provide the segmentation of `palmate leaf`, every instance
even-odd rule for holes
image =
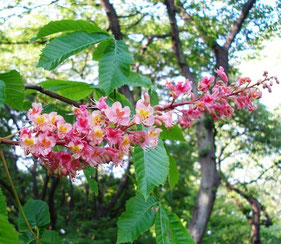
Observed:
[[[162,131],[160,135],[161,139],[164,140],[168,139],[169,140],[173,140],[177,141],[186,142],[186,141],[182,133],[182,131],[179,127],[178,125],[173,125],[175,126],[170,129],[168,129],[163,126],[159,127],[163,130]]]
[[[35,37],[30,40],[34,41],[52,34],[63,32],[74,31],[84,31],[89,33],[93,33],[97,32],[106,34],[107,35],[111,35],[105,31],[101,30],[96,24],[88,22],[89,21],[79,20],[60,20],[58,21],[52,21],[50,22],[46,25],[41,28],[40,29]]]
[[[155,212],[151,208],[157,204],[156,199],[151,196],[146,200],[141,196],[136,196],[129,199],[126,204],[126,210],[119,218],[117,223],[118,229],[118,238],[117,243],[131,242],[135,240],[142,233],[148,230],[153,224],[155,216]]]
[[[138,87],[149,87],[147,88],[151,87],[152,84],[150,80],[144,76],[139,74],[135,72],[130,72],[128,77],[128,81],[127,84],[131,86]]]
[[[94,89],[91,84],[90,84],[83,82],[72,81],[64,80],[48,80],[38,83],[44,87],[44,88],[55,92],[67,98],[74,100],[79,100],[83,99],[87,97],[92,93]]]
[[[20,110],[24,109],[23,108],[24,92],[24,87],[22,79],[20,73],[15,70],[11,70],[11,71],[4,73],[0,73],[0,80],[4,82],[5,84],[5,98],[4,103],[15,109]]]
[[[135,146],[134,155],[133,160],[134,158],[134,164],[137,177],[137,181],[138,187],[140,191],[146,199],[149,197],[150,192],[152,192],[154,188],[160,185],[165,183],[169,170],[169,159],[165,148],[163,143],[160,139],[159,142],[158,147],[149,151],[144,151],[141,147],[137,145]]]
[[[59,236],[58,232],[51,230],[45,230],[40,240],[42,244],[61,244],[63,243]]]
[[[91,189],[94,193],[96,196],[98,193],[98,184],[92,177],[93,175],[96,171],[96,169],[92,167],[87,167],[89,168],[85,168],[83,171],[89,185]]]
[[[6,216],[7,216],[7,211],[6,200],[5,196],[4,196],[2,191],[0,187],[0,214]]]
[[[31,227],[33,228],[36,226],[39,228],[43,228],[48,226],[50,222],[49,209],[47,203],[43,201],[30,199],[24,206],[23,209],[26,216]],[[18,229],[20,232],[24,232],[29,231],[27,226],[21,214],[19,214],[17,221]]]
[[[115,40],[113,38],[104,50],[103,55],[99,60],[99,88],[103,89],[108,96],[114,89],[122,86],[127,83],[128,78],[130,71],[130,65],[133,61],[128,49],[127,45],[121,40]]]
[[[2,108],[4,103],[5,97],[6,99],[6,94],[5,90],[6,86],[4,81],[0,80],[0,108]]]
[[[195,243],[186,229],[183,225],[181,221],[178,217],[178,216],[166,209],[162,206],[159,207],[155,220],[156,244],[193,244]]]
[[[177,183],[179,179],[179,174],[176,163],[175,159],[170,155],[169,156],[169,170],[168,181],[171,189],[175,188],[174,187]]]
[[[0,215],[0,243],[11,244],[16,244],[20,243],[18,238],[19,234],[14,228],[8,221],[7,217],[1,214]]]
[[[107,39],[112,38],[104,33],[89,33],[80,31],[78,32],[74,32],[54,39],[42,50],[42,54],[40,55],[40,59],[36,67],[41,67],[47,70],[51,70],[58,66],[62,62],[69,57],[82,51],[92,46],[97,43]]]

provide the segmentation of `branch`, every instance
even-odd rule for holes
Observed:
[[[43,88],[42,86],[33,84],[25,84],[25,89],[31,89],[36,90],[48,96],[64,102],[71,105],[78,107],[82,104],[81,103],[67,98],[60,95],[49,90]]]
[[[226,39],[226,41],[224,45],[224,48],[229,49],[234,40],[236,36],[240,31],[243,23],[244,21],[247,17],[250,10],[253,6],[255,4],[256,0],[248,0],[244,5],[238,18],[233,24],[232,28],[229,33]]]

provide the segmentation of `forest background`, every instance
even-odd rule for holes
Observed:
[[[52,1],[0,1],[0,71],[4,72],[14,69],[20,72],[26,84],[35,84],[48,79],[80,81],[98,83],[98,64],[92,58],[93,48],[89,48],[86,52],[73,56],[53,71],[47,71],[36,67],[41,50],[49,40],[45,39],[31,43],[30,39],[35,36],[39,28],[53,20],[70,19],[82,19],[95,23],[103,29],[111,31],[117,39],[122,39],[127,43],[134,58],[133,69],[151,80],[161,100],[166,100],[167,94],[163,88],[166,80],[179,80],[181,76],[198,82],[205,74],[213,74],[216,67],[223,66],[231,78],[243,75],[257,79],[262,76],[264,70],[275,72],[281,64],[280,39],[280,1],[143,1],[139,4],[132,1],[89,1],[56,0]],[[260,101],[269,105],[259,104],[259,109],[250,114],[244,111],[237,111],[232,119],[228,119],[207,125],[201,122],[195,127],[183,131],[186,142],[166,140],[166,144],[175,159],[179,174],[179,181],[172,191],[167,188],[159,192],[174,212],[178,215],[197,243],[253,243],[255,235],[265,243],[279,243],[281,239],[280,176],[280,164],[281,110],[278,97],[280,87],[276,86],[269,98]],[[123,169],[109,165],[98,169],[94,178],[98,184],[98,195],[94,194],[82,173],[75,181],[65,178],[59,179],[48,175],[36,160],[24,157],[20,149],[4,146],[4,152],[22,204],[30,198],[43,200],[48,203],[51,220],[50,229],[57,230],[65,243],[115,243],[117,234],[116,221],[125,209],[125,202],[134,195],[135,179],[134,165],[129,164]],[[6,136],[26,124],[26,115],[20,111],[16,111],[5,106],[1,110],[0,137]],[[34,101],[48,105],[50,110],[54,108],[66,113],[72,109],[60,101],[35,92],[29,94],[25,104],[26,108]],[[12,192],[2,169],[0,175],[0,186],[7,200],[9,220],[15,225],[18,212]],[[153,229],[141,235],[136,243],[155,243]],[[211,149],[200,147],[204,138],[200,138],[199,130],[206,130]],[[136,88],[133,93],[131,100],[138,98],[145,88]],[[81,91],[73,89],[70,93],[76,94],[80,102]],[[207,202],[201,201],[204,194],[208,195]],[[53,91],[63,95],[65,91],[58,89]],[[132,95],[124,93],[128,98]]]

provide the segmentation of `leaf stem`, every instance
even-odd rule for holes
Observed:
[[[24,220],[29,230],[34,236],[37,240],[37,237],[33,230],[32,229],[27,219],[21,204],[17,193],[14,185],[10,174],[9,171],[4,155],[2,150],[0,148],[0,156],[2,160],[7,176],[12,189],[12,191],[14,195],[18,206]]]

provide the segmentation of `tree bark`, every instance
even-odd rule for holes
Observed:
[[[50,225],[51,229],[53,229],[55,228],[56,220],[56,212],[54,196],[55,196],[55,192],[59,183],[60,179],[55,177],[52,177],[52,182],[51,187],[49,193],[48,203],[50,214],[50,219],[51,221]]]

